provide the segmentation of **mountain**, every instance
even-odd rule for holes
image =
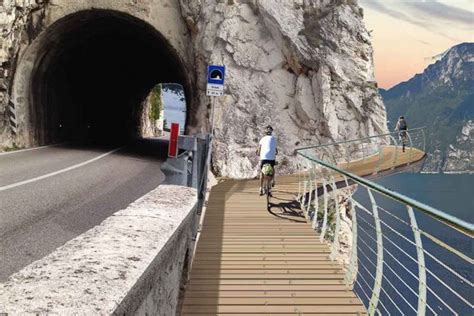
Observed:
[[[422,74],[418,74],[409,80],[401,83],[388,90],[380,89],[387,111],[387,115],[393,129],[399,115],[405,116],[410,128],[426,126],[427,146],[427,151],[429,155],[423,171],[432,172],[474,172],[474,43],[463,43],[453,47],[441,55],[440,59],[426,68]]]

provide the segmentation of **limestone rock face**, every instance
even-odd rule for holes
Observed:
[[[265,125],[272,124],[279,141],[278,172],[291,172],[296,168],[295,149],[305,145],[315,145],[339,140],[356,138],[386,132],[386,113],[374,81],[371,39],[363,24],[362,12],[355,0],[150,0],[142,1],[130,0],[76,1],[4,0],[0,10],[0,23],[3,30],[0,55],[0,144],[4,146],[18,139],[11,130],[14,124],[10,123],[9,104],[12,75],[22,50],[47,27],[64,16],[83,10],[98,9],[114,10],[127,13],[150,24],[165,37],[180,55],[190,82],[188,133],[210,131],[211,113],[211,99],[205,95],[207,64],[225,64],[226,70],[225,96],[215,99],[214,123],[215,129],[215,144],[213,152],[213,169],[217,175],[241,178],[257,176],[258,157],[254,154]],[[28,91],[24,88],[14,101],[21,104]],[[20,112],[21,122],[30,122],[26,112]]]
[[[342,0],[338,1],[313,0],[309,1],[262,0],[258,1],[218,1],[217,6],[213,0],[191,1],[181,0],[183,15],[193,33],[199,92],[202,107],[210,107],[211,101],[205,95],[206,65],[223,63],[226,67],[225,96],[215,99],[215,143],[213,158],[214,171],[220,175],[240,178],[256,176],[258,158],[255,153],[258,142],[263,135],[264,126],[271,124],[278,139],[280,172],[291,172],[296,166],[295,151],[297,147],[354,138],[386,132],[386,114],[374,81],[372,51],[369,35],[362,21],[362,12],[355,1]],[[196,121],[205,122],[209,111],[200,110]]]
[[[450,144],[447,150],[446,157],[445,165],[443,169],[444,172],[451,173],[474,172],[474,154],[473,150],[474,146],[474,121],[468,120],[463,126],[461,132],[456,138],[456,144]]]
[[[17,119],[15,115],[15,109],[13,104],[9,102],[11,85],[15,68],[15,61],[20,53],[30,41],[30,36],[36,32],[44,14],[44,1],[34,0],[2,0],[0,7],[0,27],[1,31],[0,38],[0,144],[4,146],[9,146],[13,143],[16,130]]]

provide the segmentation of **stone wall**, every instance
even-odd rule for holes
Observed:
[[[0,313],[17,314],[41,314],[70,315],[79,313],[85,315],[137,314],[144,315],[174,315],[176,311],[183,275],[187,255],[192,253],[192,238],[196,231],[196,191],[190,188],[166,185],[161,186],[133,203],[127,208],[116,213],[94,228],[70,241],[47,256],[31,264],[12,276],[4,283],[0,284]]]

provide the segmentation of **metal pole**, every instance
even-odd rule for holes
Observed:
[[[371,190],[367,189],[369,197],[371,201],[375,227],[376,228],[377,254],[376,274],[371,298],[369,304],[368,311],[369,315],[374,315],[375,311],[377,308],[379,301],[382,282],[383,274],[383,263],[384,261],[383,256],[384,252],[383,243],[383,236],[379,217],[378,212],[378,207],[374,198]]]

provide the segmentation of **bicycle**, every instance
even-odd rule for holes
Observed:
[[[402,144],[402,152],[405,152],[405,148],[408,142],[408,132],[405,130],[400,130],[399,133],[399,139],[401,140]]]
[[[264,193],[265,194],[267,199],[267,204],[269,201],[270,197],[272,197],[272,195],[271,190],[273,181],[274,173],[274,168],[269,164],[264,164],[261,169],[263,180],[263,184],[262,188]]]

